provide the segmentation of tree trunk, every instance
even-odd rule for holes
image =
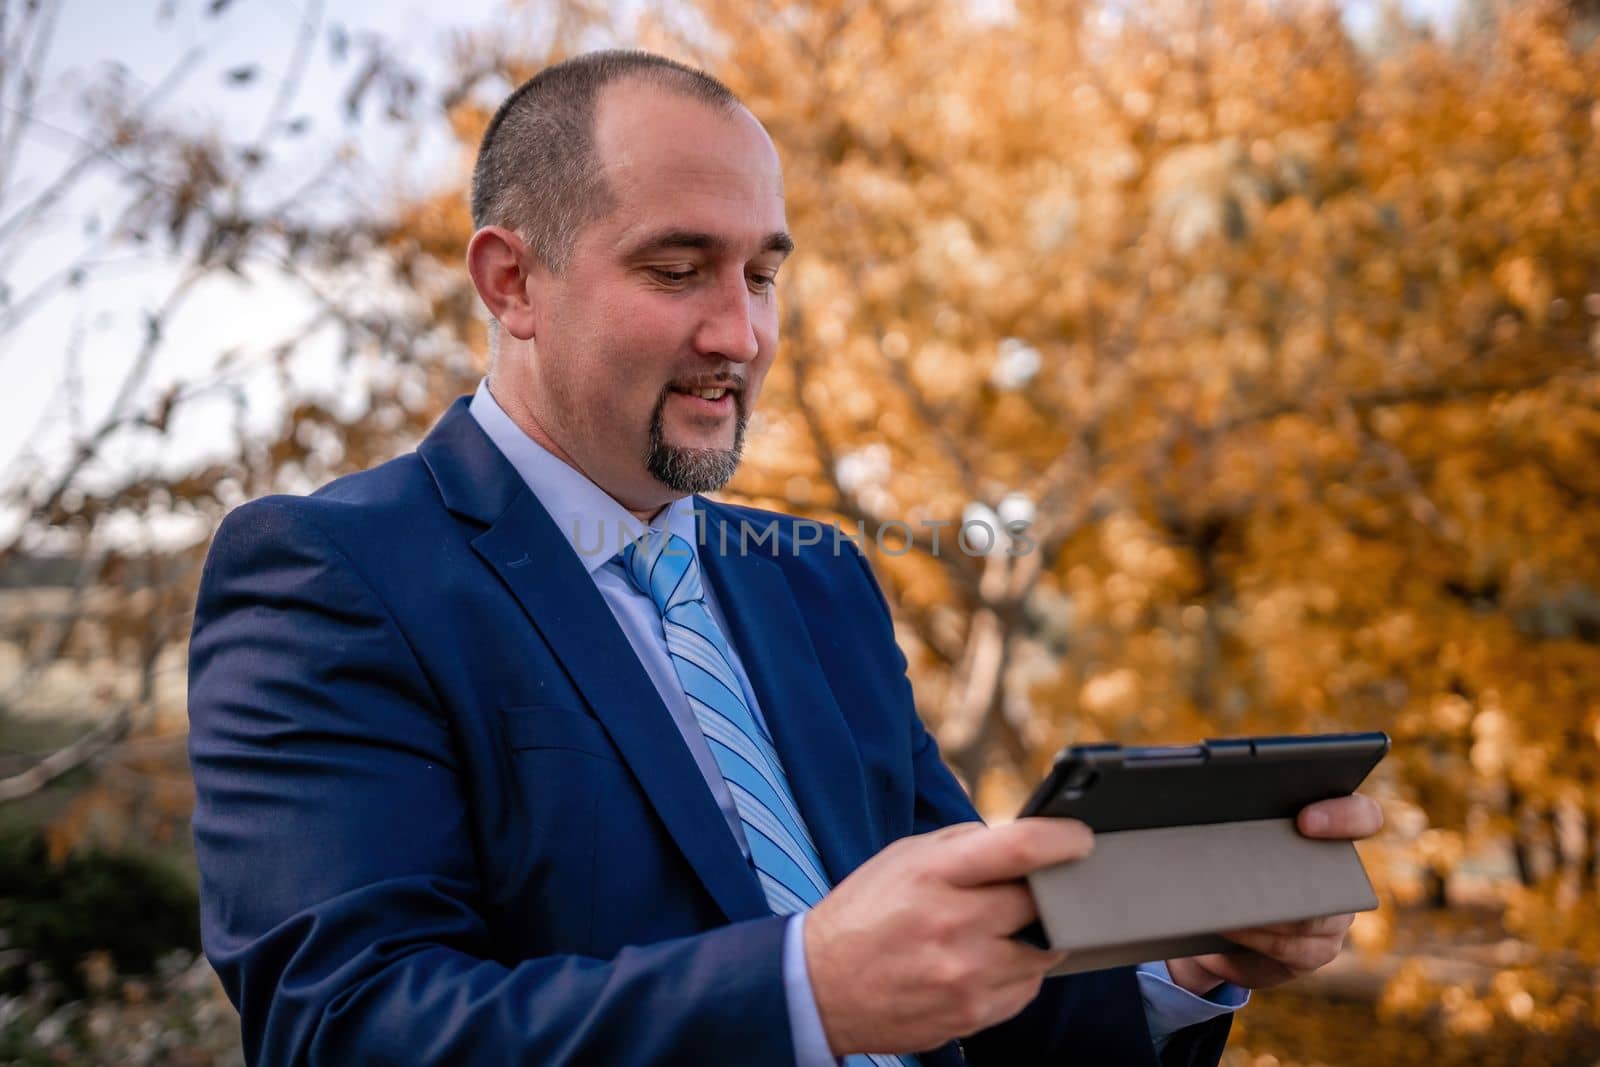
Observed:
[[[941,737],[949,762],[972,792],[976,791],[979,777],[986,766],[992,739],[994,720],[1001,707],[1000,695],[1005,656],[1006,634],[998,613],[991,608],[982,608],[974,614],[969,625],[966,648],[952,685]]]
[[[1600,896],[1600,804],[1592,803],[1582,812],[1584,852],[1581,858],[1579,891]]]
[[[1520,791],[1512,789],[1508,791],[1507,804],[1512,823],[1512,843],[1513,856],[1520,884],[1526,888],[1533,888],[1538,882],[1535,842],[1533,832],[1538,823],[1537,815],[1530,804],[1525,804]]]
[[[1430,863],[1424,872],[1425,905],[1432,910],[1446,910],[1449,906],[1448,887],[1450,872],[1440,864]]]

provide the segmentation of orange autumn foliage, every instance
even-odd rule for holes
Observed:
[[[1394,27],[1380,44],[1358,45],[1333,7],[1245,2],[943,4],[700,0],[692,31],[667,16],[638,30],[639,42],[703,64],[728,82],[769,128],[785,161],[790,227],[800,245],[782,278],[785,338],[734,492],[753,501],[825,516],[862,533],[892,601],[924,713],[987,810],[1006,816],[1062,743],[1103,739],[1176,742],[1235,733],[1386,729],[1396,747],[1374,784],[1392,827],[1368,852],[1387,905],[1357,932],[1376,951],[1390,942],[1403,905],[1490,893],[1512,935],[1594,960],[1600,809],[1600,72],[1593,27],[1553,2],[1515,4],[1456,43]],[[1395,986],[1463,1034],[1482,1021],[1593,1027],[1593,993],[1540,982],[1535,962],[1514,990]],[[460,261],[459,187],[409,209],[427,228],[429,253]],[[1027,551],[978,555],[954,541],[963,518],[1002,522],[1026,518]],[[451,116],[468,161],[490,106],[467,103]],[[573,47],[569,40],[542,57],[509,50],[523,73]]]

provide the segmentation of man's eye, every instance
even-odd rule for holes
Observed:
[[[751,275],[751,282],[752,287],[762,291],[769,290],[775,286],[776,282],[776,275]]]
[[[685,281],[692,277],[694,272],[692,269],[684,270],[670,270],[658,268],[651,268],[652,272],[658,279],[668,282],[677,283]]]

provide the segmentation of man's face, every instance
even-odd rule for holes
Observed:
[[[522,398],[551,438],[585,474],[625,505],[636,510],[654,508],[686,493],[706,491],[727,482],[737,462],[744,425],[775,354],[778,328],[774,277],[788,249],[780,167],[775,151],[760,124],[742,108],[730,114],[663,90],[623,82],[604,89],[596,108],[595,145],[616,207],[607,215],[584,226],[560,275],[532,268],[536,319],[530,383],[534,395]]]

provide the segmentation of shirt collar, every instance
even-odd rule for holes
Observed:
[[[647,526],[585,475],[546,449],[515,424],[492,396],[487,378],[481,379],[468,411],[514,468],[552,518],[591,576],[619,552],[623,546],[643,533]],[[697,512],[689,496],[673,500],[648,528],[658,531],[663,528],[687,541],[696,555],[700,542]]]

